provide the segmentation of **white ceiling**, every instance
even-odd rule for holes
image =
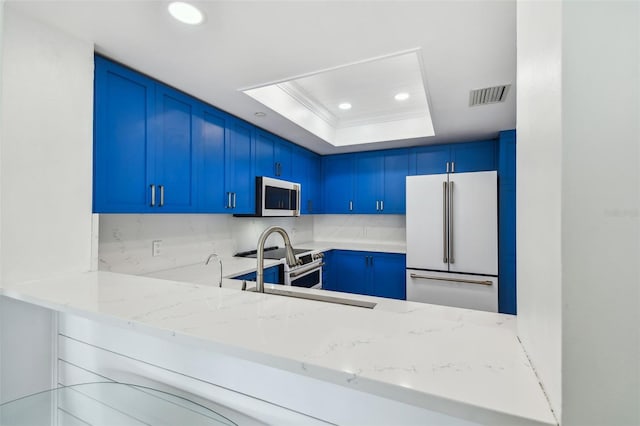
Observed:
[[[498,130],[515,128],[516,18],[516,0],[476,1],[207,1],[192,2],[207,14],[205,25],[190,27],[173,20],[166,10],[167,1],[31,0],[6,0],[7,7],[35,17],[95,44],[96,51],[132,67],[270,131],[322,154],[471,140],[496,137]],[[269,110],[240,90],[411,49],[420,49],[435,134],[430,137],[335,148],[316,136]],[[469,90],[510,83],[511,87],[506,102],[469,108]],[[266,111],[268,116],[259,118],[253,114],[257,111]]]
[[[434,134],[423,77],[422,62],[419,51],[404,52],[340,67],[249,90],[243,91],[266,106],[334,146],[343,146],[433,136]],[[394,96],[401,92],[410,97],[402,101],[395,100]],[[351,108],[343,110],[339,107],[344,103],[349,104]]]

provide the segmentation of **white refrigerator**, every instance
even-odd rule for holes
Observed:
[[[411,176],[406,178],[406,198],[407,268],[406,287],[407,300],[443,305],[498,312],[498,256],[497,171]]]

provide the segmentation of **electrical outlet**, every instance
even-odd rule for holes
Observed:
[[[161,240],[153,240],[152,243],[152,255],[153,257],[158,256],[161,254]]]

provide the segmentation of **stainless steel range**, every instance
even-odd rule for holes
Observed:
[[[283,281],[285,285],[319,289],[322,288],[322,268],[324,264],[323,259],[324,253],[308,249],[294,249],[295,256],[298,261],[298,265],[291,267],[284,261],[285,257],[285,249],[277,246],[264,248],[264,258],[269,259],[282,260],[283,266]],[[245,252],[237,253],[236,256],[242,257],[257,258],[257,250],[252,250]]]

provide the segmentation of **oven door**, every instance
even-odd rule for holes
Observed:
[[[325,263],[317,263],[315,264],[306,265],[291,271],[285,272],[285,285],[288,285],[300,287],[320,289],[322,288],[322,267]]]

